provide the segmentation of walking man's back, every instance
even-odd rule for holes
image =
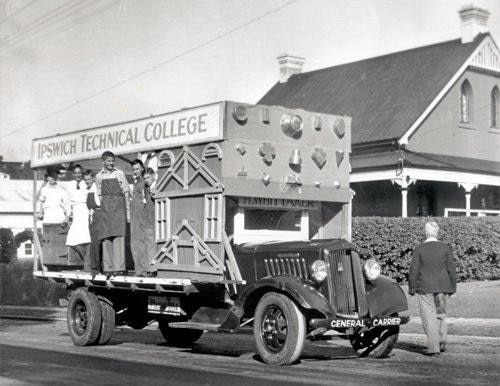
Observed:
[[[447,331],[446,318],[446,301],[448,297],[456,292],[456,281],[455,266],[451,249],[444,243],[437,241],[437,236],[439,228],[436,222],[428,222],[425,226],[427,240],[414,250],[409,276],[409,295],[417,294],[419,301],[423,327],[428,339],[428,355],[437,355],[445,350]]]

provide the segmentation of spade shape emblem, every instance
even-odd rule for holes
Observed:
[[[319,168],[321,169],[324,165],[326,163],[327,155],[325,151],[321,148],[316,148],[311,157],[312,159],[318,167]]]

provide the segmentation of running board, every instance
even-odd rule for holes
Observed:
[[[170,322],[168,325],[169,327],[174,328],[192,329],[199,330],[205,330],[215,332],[220,332],[220,324],[209,323],[187,322]]]

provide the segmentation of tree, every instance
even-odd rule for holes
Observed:
[[[9,263],[13,259],[17,258],[17,249],[16,244],[12,230],[8,228],[0,228],[0,263]]]
[[[33,240],[33,231],[30,229],[25,229],[25,230],[15,235],[14,240],[16,249],[24,242],[29,240]]]

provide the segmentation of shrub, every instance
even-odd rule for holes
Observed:
[[[61,284],[51,283],[47,281],[34,279],[33,274],[33,259],[13,259],[7,264],[0,264],[0,304],[9,305],[32,306],[55,306],[59,304],[59,299],[67,297],[66,285]]]
[[[406,283],[413,250],[425,239],[424,225],[429,219],[425,218],[363,217],[354,217],[352,227],[352,241],[357,247],[363,260],[374,258],[381,264],[383,273],[401,283]],[[489,280],[500,279],[500,217],[454,217],[446,218],[433,218],[438,224],[440,229],[438,238],[452,248],[456,264],[457,280],[461,282],[479,280]]]
[[[16,258],[17,252],[17,248],[15,242],[14,236],[12,230],[8,228],[0,228],[0,263],[7,263]]]

